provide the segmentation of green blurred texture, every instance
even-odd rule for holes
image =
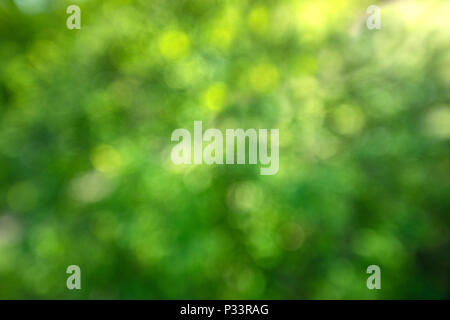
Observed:
[[[117,0],[101,1],[1,0],[0,11],[0,298],[117,299],[223,299],[339,299],[450,298],[449,184],[450,96],[450,1],[297,1]],[[203,120],[203,128],[280,128],[280,170],[275,176],[261,176],[257,165],[172,165],[170,133],[177,128],[193,129],[193,120]],[[66,267],[73,264],[81,266],[82,290],[66,289]],[[77,3],[81,9],[81,30],[66,29],[66,7]],[[373,264],[381,266],[381,290],[366,289],[366,268]],[[366,8],[373,3],[381,8],[381,30],[368,30]]]

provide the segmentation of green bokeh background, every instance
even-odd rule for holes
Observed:
[[[7,299],[201,299],[375,299],[450,298],[449,182],[450,96],[450,1],[299,1],[116,0],[102,1],[0,0],[0,298]],[[203,120],[203,128],[278,128],[280,132],[280,171],[274,176],[261,176],[256,165],[205,165],[175,166],[170,159],[172,131],[179,128],[193,129],[193,120]],[[82,269],[82,291],[66,289],[66,268],[74,263]],[[373,3],[381,7],[381,30],[366,29],[366,8]],[[381,290],[366,289],[366,268],[373,263],[381,268]],[[82,30],[66,29],[67,5],[80,5]]]

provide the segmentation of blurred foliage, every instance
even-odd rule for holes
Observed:
[[[0,11],[0,298],[125,299],[207,298],[334,299],[450,298],[449,228],[450,50],[450,1],[377,1],[119,0],[98,1],[1,0]],[[274,176],[260,176],[258,166],[175,166],[170,162],[171,132],[177,128],[192,129],[194,119],[203,121],[204,128],[280,128],[280,171]],[[66,8],[70,3],[81,6],[82,30],[66,29]],[[381,267],[382,290],[366,289],[366,268],[373,263]],[[82,269],[82,290],[68,291],[66,268],[73,263]],[[382,30],[368,30],[365,25],[367,6],[380,5]]]

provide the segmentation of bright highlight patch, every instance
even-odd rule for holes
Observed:
[[[100,145],[92,152],[91,157],[91,161],[94,167],[99,171],[103,173],[113,173],[117,172],[121,165],[122,161],[120,154],[112,147],[108,145]]]
[[[224,105],[226,101],[227,89],[226,85],[222,83],[215,83],[208,88],[204,94],[203,99],[205,105],[208,109],[213,110],[217,110],[221,109]]]
[[[249,75],[249,79],[251,87],[257,91],[264,93],[270,91],[277,86],[279,78],[279,73],[277,68],[273,65],[269,63],[261,63],[251,68]]]
[[[174,60],[179,59],[184,56],[189,52],[190,46],[190,41],[188,36],[184,32],[180,31],[169,31],[164,33],[161,37],[158,42],[160,51],[163,56],[168,59]]]

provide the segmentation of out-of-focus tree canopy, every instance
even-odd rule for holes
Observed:
[[[300,1],[115,0],[101,1],[1,0],[0,13],[0,298],[125,299],[207,298],[256,299],[311,299],[450,298],[449,232],[450,47],[450,3],[446,1]],[[278,128],[280,132],[280,169],[275,176],[261,176],[256,165],[174,165],[170,159],[172,131],[178,128],[192,129],[194,120],[202,120],[204,128]],[[82,291],[66,289],[66,268],[74,263],[82,269]],[[66,7],[72,3],[81,7],[81,30],[66,29]],[[368,290],[366,268],[372,264],[381,266],[382,290]],[[381,30],[368,30],[366,8],[373,3],[381,8]]]

